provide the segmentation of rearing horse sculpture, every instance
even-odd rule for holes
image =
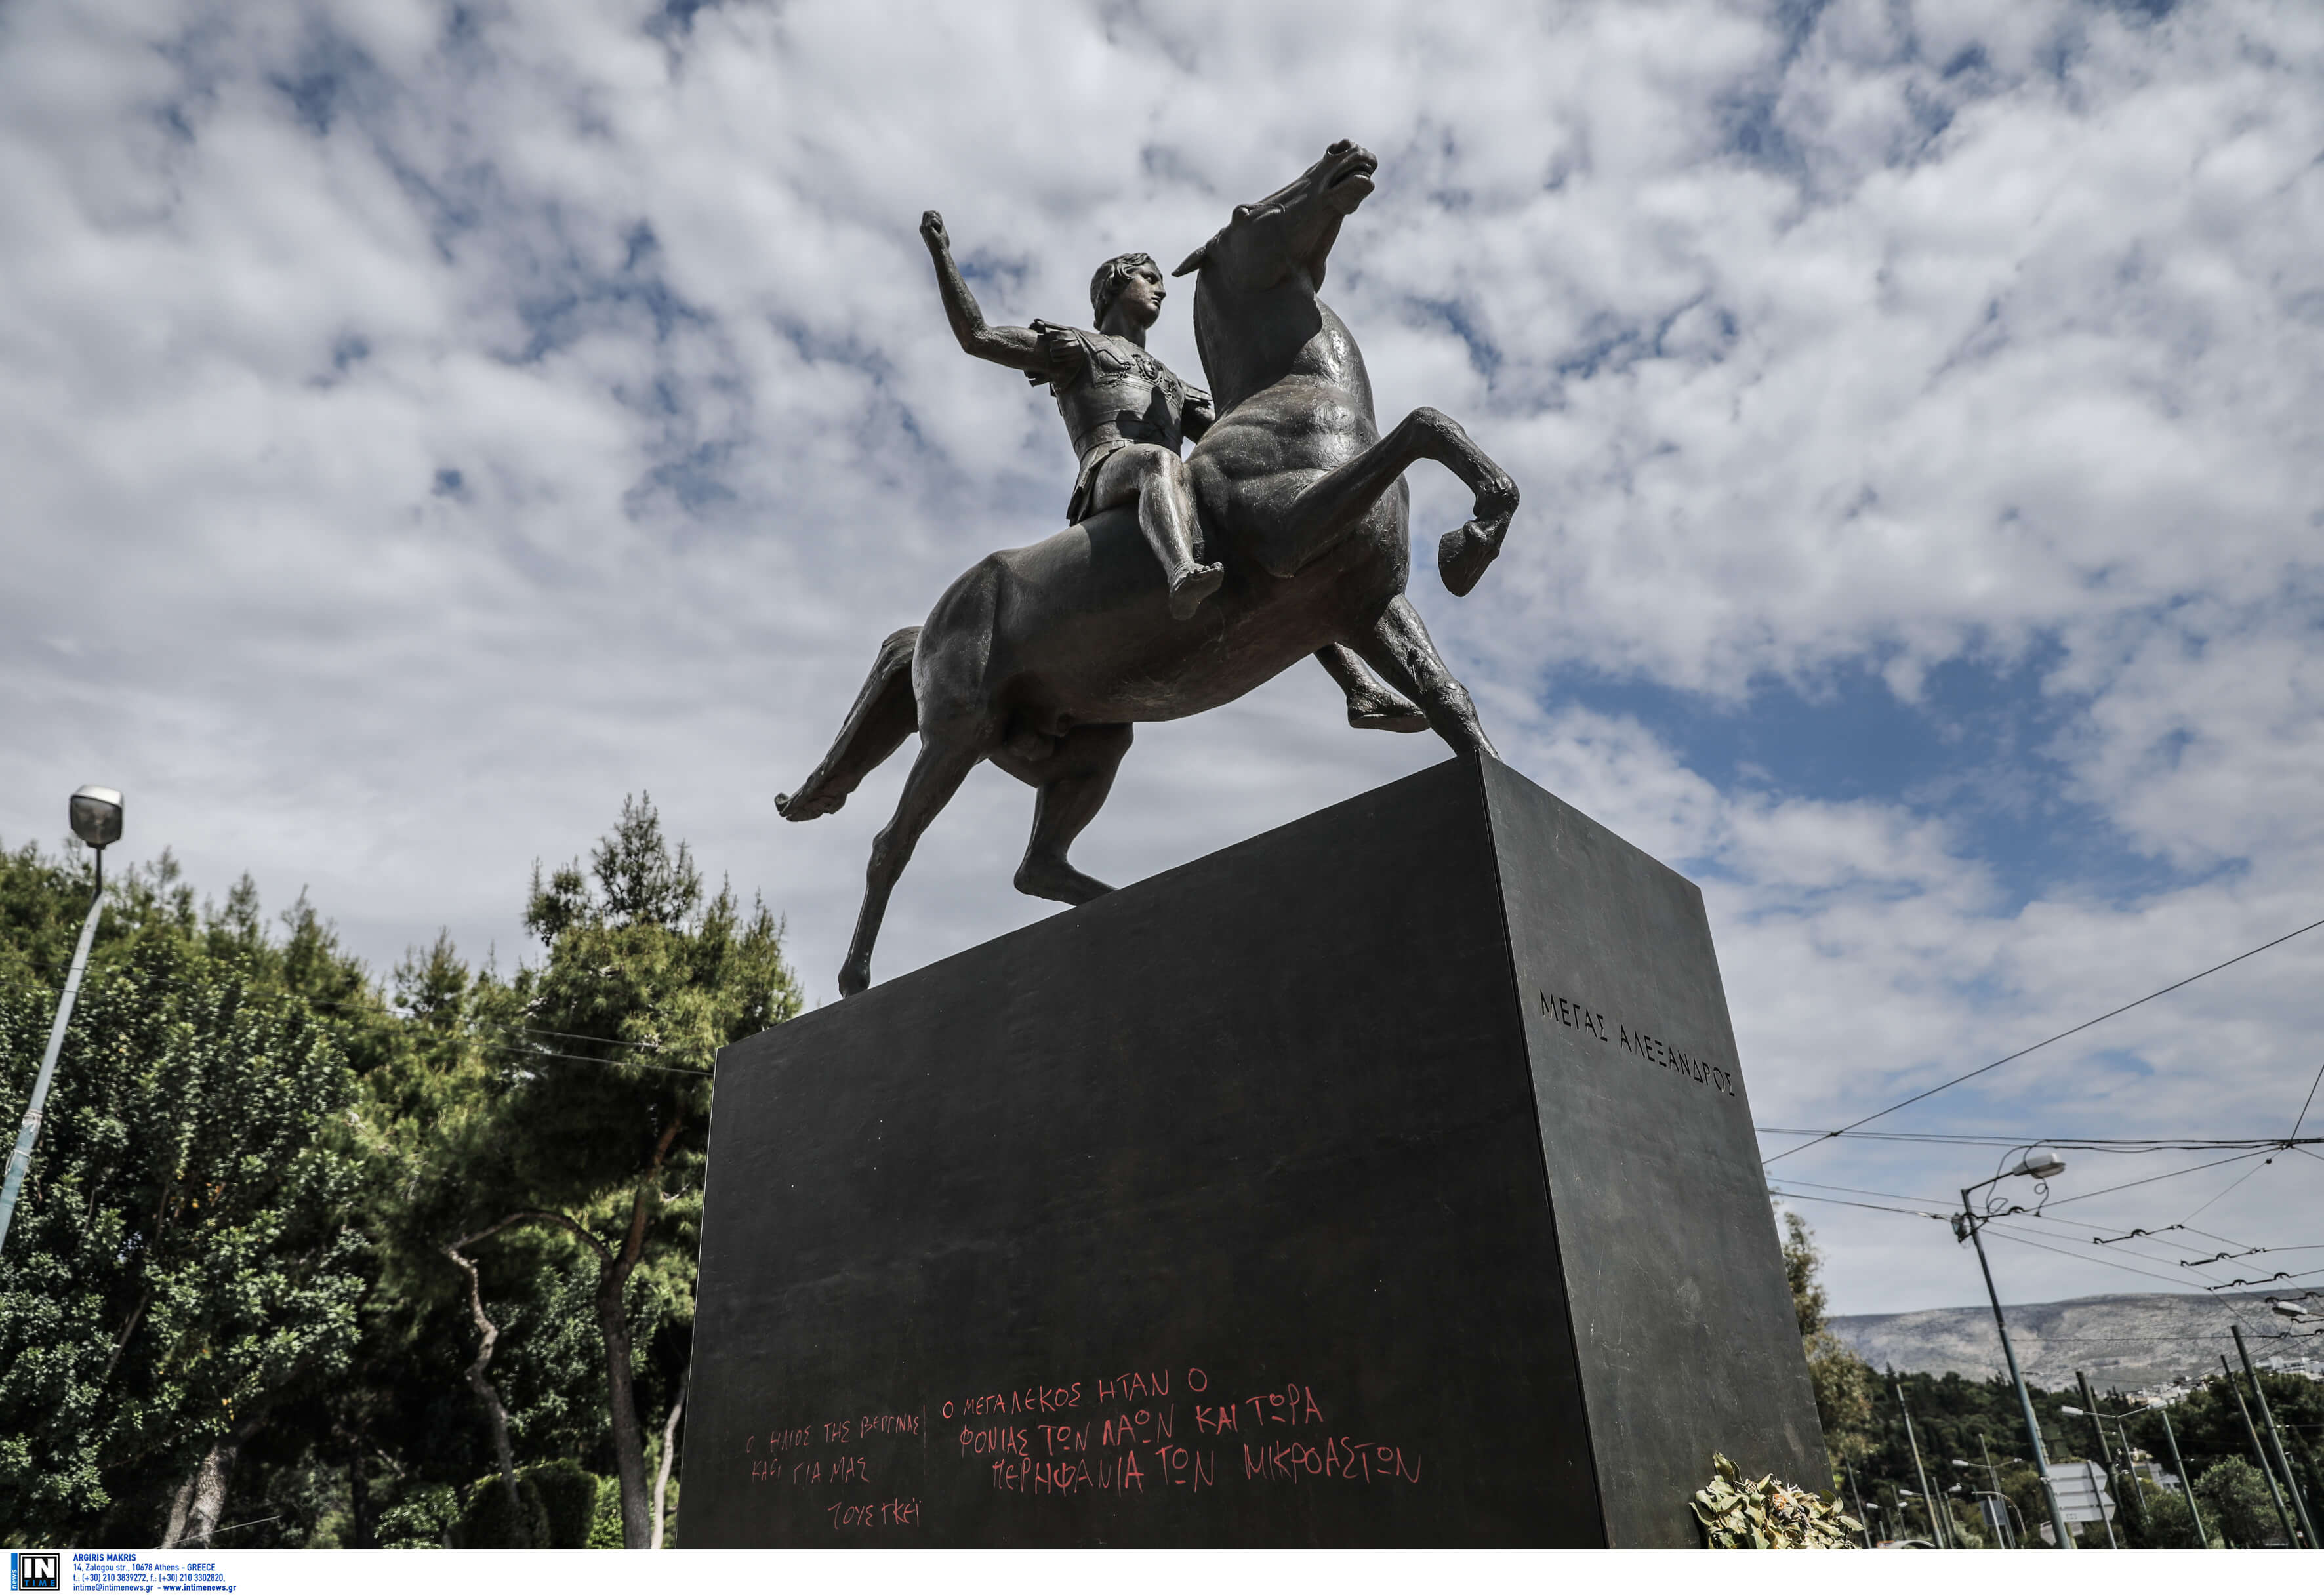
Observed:
[[[1243,207],[1174,273],[1196,272],[1196,340],[1220,416],[1189,457],[1207,558],[1224,561],[1225,585],[1191,620],[1174,620],[1132,510],[1106,511],[1030,546],[988,555],[945,592],[924,623],[890,636],[831,750],[798,792],[776,799],[787,820],[829,814],[916,729],[921,744],[892,819],[874,841],[862,906],[839,984],[843,997],[862,991],[890,895],[923,831],[982,760],[1038,789],[1034,830],[1014,882],[1025,893],[1079,905],[1111,890],[1068,863],[1068,847],[1102,806],[1137,722],[1175,719],[1227,704],[1328,645],[1343,644],[1422,709],[1431,727],[1460,754],[1493,753],[1466,690],[1447,669],[1405,593],[1409,573],[1407,466],[1432,458],[1454,472],[1474,494],[1473,518],[1439,542],[1439,573],[1455,595],[1469,593],[1499,550],[1519,498],[1514,483],[1446,416],[1424,407],[1381,436],[1361,354],[1343,322],[1318,296],[1342,221],[1373,191],[1377,159],[1344,141],[1289,185]]]

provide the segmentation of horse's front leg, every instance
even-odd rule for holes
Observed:
[[[1260,564],[1274,577],[1286,577],[1351,534],[1408,466],[1421,459],[1434,459],[1462,479],[1475,495],[1473,518],[1439,542],[1439,570],[1450,590],[1465,595],[1498,552],[1519,499],[1515,482],[1474,444],[1457,422],[1432,408],[1416,409],[1367,449],[1309,484],[1264,529],[1255,549]]]

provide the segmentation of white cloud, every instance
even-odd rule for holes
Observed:
[[[1516,8],[734,5],[337,4],[287,9],[40,0],[0,18],[0,469],[1,704],[13,735],[0,836],[54,835],[60,794],[92,778],[129,790],[133,847],[174,846],[208,884],[251,867],[278,904],[303,884],[380,961],[444,923],[509,959],[527,865],[583,851],[630,791],[649,788],[706,862],[786,910],[810,987],[827,996],[869,843],[901,771],[883,770],[839,817],[786,828],[766,802],[815,761],[883,633],[917,617],[959,567],[1055,523],[1072,464],[1045,396],[959,355],[944,333],[914,224],[939,207],[996,318],[1076,315],[1091,263],[1123,247],[1176,256],[1342,135],[1382,154],[1382,186],[1338,246],[1329,293],[1363,340],[1386,416],[1427,402],[1461,417],[1527,493],[1508,555],[1471,600],[1416,593],[1517,766],[1705,882],[1762,1121],[1832,1123],[2307,920],[2324,894],[2316,540],[2324,506],[2324,17],[2305,7],[1990,5]],[[1996,1076],[1928,1124],[2236,1132],[2287,1122],[2311,1063],[2313,958],[2297,945]],[[1351,734],[1312,669],[1200,721],[1146,729],[1081,857],[1100,875],[1139,877],[1434,760],[1432,741]],[[880,967],[891,974],[1049,910],[1008,891],[1030,795],[987,770],[937,824],[900,890]],[[1795,759],[1718,756],[1702,724],[1821,739],[1824,770],[1859,752],[1815,718],[1865,677],[1931,750],[1913,780],[1823,781]],[[1886,1216],[1825,1210],[1840,1302],[1869,1309],[1961,1298]],[[1848,1185],[1942,1193],[1960,1154],[1868,1148],[1787,1160]],[[1465,512],[1455,484],[1415,473],[1415,530],[1427,541]],[[1156,337],[1166,360],[1196,372],[1182,293]],[[2270,1170],[2249,1222],[2284,1213],[2290,1172]]]

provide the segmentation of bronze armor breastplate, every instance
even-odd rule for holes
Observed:
[[[1125,341],[1099,335],[1089,337],[1083,376],[1056,392],[1056,401],[1078,457],[1086,460],[1093,450],[1119,442],[1149,443],[1176,450],[1183,440],[1184,387],[1177,378],[1150,355]]]

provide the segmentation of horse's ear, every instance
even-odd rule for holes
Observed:
[[[1210,245],[1207,242],[1189,254],[1172,272],[1172,277],[1181,277],[1196,271],[1205,264]]]

